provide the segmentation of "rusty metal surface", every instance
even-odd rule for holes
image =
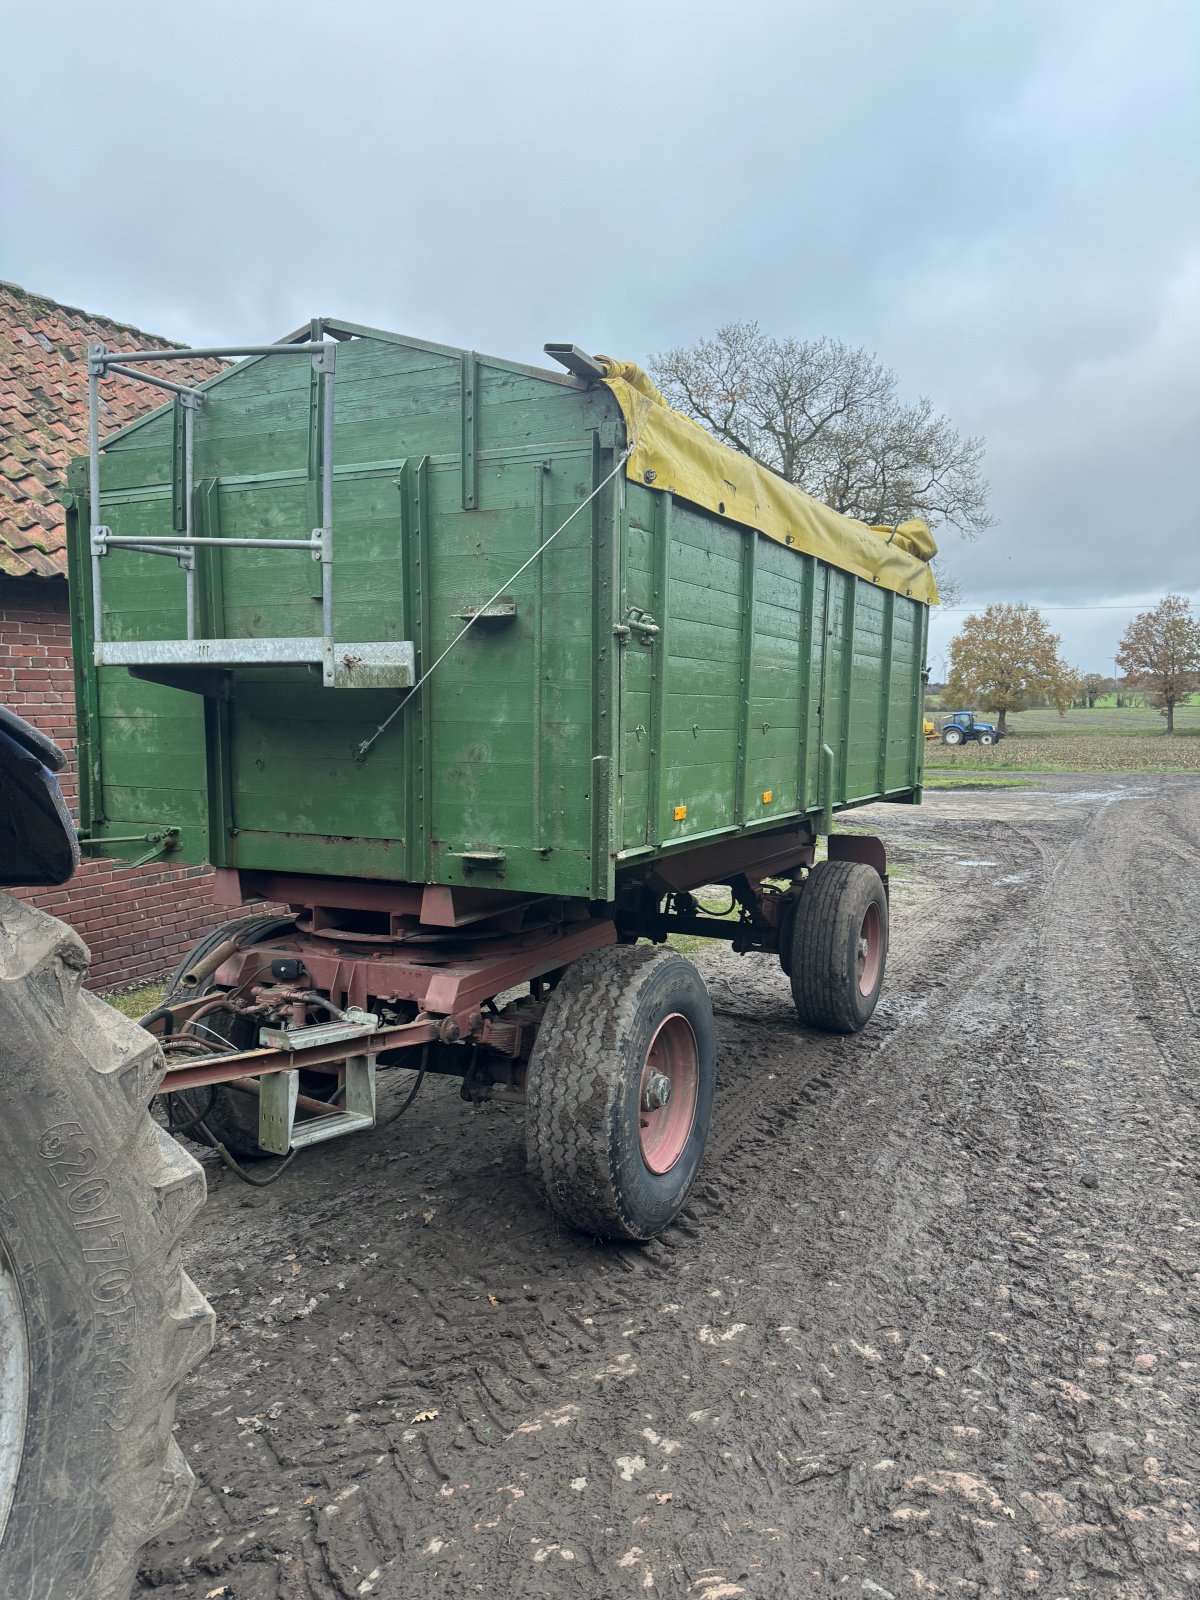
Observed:
[[[255,1049],[214,1056],[178,1065],[169,1062],[160,1092],[205,1086],[280,1071],[337,1068],[349,1052],[345,1043],[332,1043],[294,1052],[277,1049]],[[415,1022],[380,1031],[370,1038],[371,1054],[424,1045],[438,1038],[438,1023],[431,1019],[420,1019]]]

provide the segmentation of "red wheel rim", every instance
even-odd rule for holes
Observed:
[[[878,984],[883,958],[883,925],[878,906],[873,903],[868,906],[859,931],[856,952],[856,964],[858,987],[861,994],[870,995]]]
[[[659,1025],[647,1051],[640,1078],[638,1093],[639,1140],[643,1162],[653,1174],[667,1173],[681,1157],[689,1138],[695,1118],[699,1085],[699,1052],[694,1032],[686,1016],[674,1012]]]

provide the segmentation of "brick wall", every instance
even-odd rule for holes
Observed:
[[[152,863],[134,870],[108,862],[85,861],[73,881],[59,888],[15,892],[71,925],[83,937],[93,955],[89,986],[102,989],[142,980],[151,981],[172,968],[184,950],[203,934],[235,914],[214,904],[210,869],[199,867],[172,868]],[[71,760],[58,778],[74,814],[77,790],[74,756],[75,734],[72,661],[66,582],[60,579],[0,579],[0,701],[46,733],[68,752]]]

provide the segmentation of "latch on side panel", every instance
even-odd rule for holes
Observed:
[[[613,630],[614,635],[622,644],[626,644],[631,634],[636,635],[643,646],[651,647],[660,632],[660,628],[651,614],[636,606],[629,606],[623,622],[615,626]]]

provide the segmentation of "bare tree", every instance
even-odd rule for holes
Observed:
[[[735,322],[719,328],[714,337],[652,357],[652,372],[668,401],[725,441],[844,514],[874,524],[892,524],[918,515],[935,527],[945,522],[972,539],[995,523],[987,509],[989,486],[982,473],[983,441],[961,436],[927,399],[903,401],[897,393],[897,377],[868,352],[828,338],[811,341],[770,338],[753,322]]]

